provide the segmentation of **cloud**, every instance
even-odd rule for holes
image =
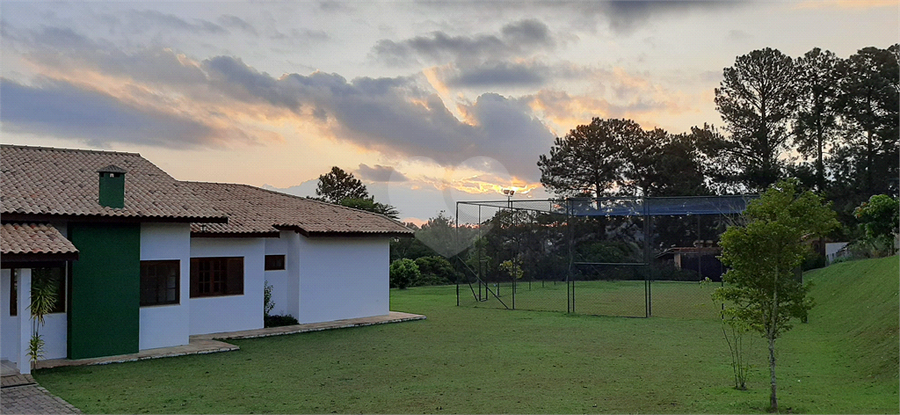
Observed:
[[[498,86],[532,86],[544,84],[550,75],[550,68],[543,64],[529,63],[490,62],[483,65],[463,68],[446,78],[445,83],[450,86],[473,87]]]
[[[229,28],[238,29],[255,36],[259,34],[255,27],[243,19],[237,16],[231,15],[226,14],[219,17],[218,21],[221,25]]]
[[[275,119],[317,125],[335,138],[390,155],[430,157],[449,167],[475,156],[490,156],[502,162],[514,175],[534,179],[538,173],[534,163],[521,163],[522,157],[535,158],[549,145],[553,134],[532,114],[528,105],[496,94],[483,94],[472,104],[464,104],[465,120],[458,119],[420,73],[412,76],[346,79],[338,74],[317,72],[306,75],[291,73],[276,77],[260,71],[234,56],[214,56],[199,62],[167,49],[142,49],[126,52],[107,44],[85,38],[69,30],[39,30],[29,41],[29,57],[46,75],[58,78],[55,84],[29,87],[7,80],[10,97],[4,97],[4,103],[12,105],[11,96],[31,97],[34,103],[29,110],[40,112],[59,104],[59,118],[38,116],[29,119],[24,109],[7,117],[17,128],[64,137],[92,138],[102,141],[145,141],[149,144],[167,146],[206,144],[212,139],[255,141],[267,132],[255,129],[259,121]],[[541,39],[540,31],[527,24],[510,26],[509,35]],[[78,106],[68,107],[69,101],[97,111],[94,128],[78,120]],[[498,74],[470,72],[462,81],[478,83]],[[515,71],[516,67],[499,64],[493,69]],[[170,119],[168,128],[153,122]],[[528,77],[525,66],[520,80]],[[48,105],[54,99],[66,101]],[[119,128],[123,137],[114,136]]]
[[[128,26],[133,33],[142,33],[146,31],[150,28],[156,28],[161,27],[200,35],[207,34],[225,34],[229,31],[217,24],[203,19],[193,19],[195,22],[189,22],[173,14],[168,14],[153,10],[130,10],[131,23]]]
[[[19,41],[23,43],[29,51],[26,56],[31,60],[48,67],[57,68],[66,68],[71,71],[77,68],[86,68],[117,76],[122,76],[146,82],[173,85],[192,85],[205,82],[206,76],[196,63],[184,56],[176,53],[171,49],[155,47],[139,49],[128,54],[110,44],[89,39],[68,28],[45,27],[38,31],[22,35]]]
[[[156,145],[173,148],[186,148],[212,145],[224,139],[225,132],[193,119],[148,108],[136,107],[99,91],[82,88],[62,81],[45,81],[37,86],[28,86],[0,77],[0,105],[3,109],[0,115],[5,130],[13,132],[24,132],[54,136],[79,138],[92,145],[102,146],[111,142],[126,142]]]
[[[753,0],[723,0],[719,1],[699,0],[680,0],[676,1],[664,0],[615,0],[598,3],[596,10],[607,17],[609,27],[615,32],[621,34],[628,34],[640,27],[668,15],[680,15],[696,11],[707,11],[715,9],[726,9],[748,4]]]
[[[409,180],[406,176],[396,170],[392,167],[388,166],[377,165],[369,166],[365,164],[360,164],[356,172],[361,179],[374,182],[403,182]]]
[[[306,29],[300,30],[296,29],[292,29],[287,33],[285,33],[275,30],[270,37],[276,40],[286,40],[307,43],[325,41],[330,39],[330,35],[324,31],[320,30],[312,30]]]
[[[546,24],[536,19],[525,19],[520,21],[511,23],[504,26],[501,30],[504,40],[509,44],[548,46],[554,46],[555,42],[550,33]]]
[[[225,92],[232,97],[245,101],[264,101],[276,106],[284,107],[296,111],[300,106],[299,97],[293,93],[283,80],[275,79],[267,74],[258,72],[254,69],[246,65],[238,58],[223,56],[219,56],[203,61],[202,65],[208,74],[209,80],[213,87]]]
[[[514,56],[529,55],[536,51],[555,48],[556,44],[546,25],[535,19],[526,19],[504,25],[497,34],[462,35],[453,36],[439,30],[425,36],[418,36],[396,42],[388,39],[378,40],[372,50],[372,54],[384,62],[395,65],[415,62],[419,59],[435,62],[442,62],[449,58],[459,62],[477,61],[487,58],[496,59]]]

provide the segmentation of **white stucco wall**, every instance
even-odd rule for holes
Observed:
[[[20,359],[25,359],[26,348],[32,333],[32,327],[28,307],[30,295],[30,286],[23,292],[21,284],[18,292],[14,294],[19,297],[17,315],[10,316],[10,289],[11,269],[3,269],[0,273],[0,284],[2,284],[2,295],[0,317],[0,354],[2,358],[18,364]],[[67,314],[63,312],[45,315],[45,324],[40,329],[40,333],[44,341],[43,360],[63,358],[67,357]],[[26,369],[19,365],[20,370]],[[25,270],[20,270],[20,276]],[[30,285],[30,270],[28,281]],[[20,325],[24,320],[25,326]],[[24,279],[19,281],[20,285]]]
[[[285,255],[285,269],[276,271],[265,271],[265,280],[273,287],[272,296],[272,300],[275,306],[269,314],[276,315],[296,315],[296,309],[290,310],[288,303],[288,296],[289,284],[288,279],[292,275],[297,279],[296,266],[293,267],[295,272],[291,274],[290,261],[296,262],[296,251],[289,251],[291,243],[290,239],[297,239],[297,234],[292,231],[280,231],[280,238],[266,238],[265,243],[266,255]],[[293,252],[292,256],[289,252]]]
[[[141,227],[141,260],[180,260],[180,280],[179,305],[142,306],[140,310],[139,350],[188,344],[190,332],[190,259],[191,241],[189,224],[143,223]]]
[[[0,272],[0,298],[0,359],[7,360],[13,362],[17,360],[19,336],[19,320],[18,316],[10,316],[10,289],[11,269],[2,269]]]
[[[309,323],[370,316],[389,314],[389,238],[373,237],[352,238],[338,237],[307,238],[300,236],[299,241],[300,287],[298,320],[302,323]]]
[[[39,331],[45,343],[44,348],[44,354],[43,359],[58,359],[67,357],[67,313],[53,313],[44,316],[45,324]]]
[[[190,298],[190,334],[205,334],[263,328],[263,305],[265,238],[191,238],[191,257],[244,257],[244,294],[218,297]]]

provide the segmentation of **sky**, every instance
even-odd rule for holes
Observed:
[[[647,129],[658,127],[676,134],[707,123],[722,124],[712,99],[725,67],[752,50],[771,47],[795,58],[817,46],[845,58],[866,46],[885,48],[900,41],[898,0],[710,1],[397,1],[311,1],[29,2],[1,1],[0,11],[0,142],[12,144],[138,152],[178,180],[242,183],[313,197],[318,176],[337,166],[361,178],[377,201],[397,207],[402,220],[421,223],[443,211],[454,216],[457,200],[503,200],[502,188],[517,188],[515,199],[542,199],[551,196],[541,186],[537,158],[549,152],[555,138],[594,118],[631,118]]]

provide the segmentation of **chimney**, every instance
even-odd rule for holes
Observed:
[[[103,207],[118,208],[124,208],[125,178],[125,170],[114,165],[110,165],[97,171],[99,174],[99,202]]]

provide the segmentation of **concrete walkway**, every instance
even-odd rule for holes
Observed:
[[[301,333],[334,329],[368,326],[373,325],[405,322],[407,321],[424,320],[427,316],[400,312],[391,312],[387,315],[340,320],[318,323],[314,323],[240,331],[190,336],[191,342],[198,340],[206,340],[219,339],[223,340],[234,339],[244,339]]]
[[[399,312],[391,312],[388,315],[335,321],[232,332],[190,336],[188,345],[145,350],[132,354],[95,358],[73,360],[67,359],[56,359],[39,361],[37,365],[38,369],[67,366],[98,365],[195,354],[204,354],[240,350],[237,346],[220,341],[224,339],[244,339],[336,329],[423,320],[426,316]],[[0,414],[66,414],[81,413],[78,409],[38,385],[30,375],[24,375],[4,369],[0,394]]]
[[[81,413],[77,408],[38,385],[30,375],[11,374],[2,377],[2,388],[0,388],[0,413],[7,414],[76,414]]]
[[[189,355],[196,354],[205,354],[230,351],[239,350],[239,347],[223,342],[210,339],[206,340],[196,340],[191,338],[189,344],[179,346],[142,350],[137,353],[104,357],[81,359],[52,359],[39,361],[36,366],[39,369],[69,366],[76,366],[97,365],[113,363],[119,363],[151,359]]]

